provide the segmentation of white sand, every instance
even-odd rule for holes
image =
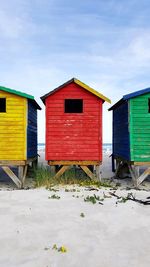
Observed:
[[[150,267],[150,206],[146,206],[130,201],[123,203],[116,204],[116,198],[112,197],[104,200],[104,205],[96,204],[92,204],[84,201],[85,195],[93,195],[93,193],[102,197],[104,189],[89,192],[81,188],[81,192],[65,192],[62,187],[59,192],[54,192],[43,189],[6,191],[0,191],[0,266],[3,267],[95,267]],[[137,198],[147,199],[150,193],[145,191],[133,191]],[[68,249],[67,253],[62,253],[51,249],[54,244],[60,246],[64,245]],[[61,200],[48,199],[53,194],[59,195]],[[119,191],[118,189],[117,194],[123,195],[127,195],[127,191]],[[86,215],[83,219],[80,215],[81,211]],[[110,189],[105,189],[105,194],[109,194]],[[71,195],[79,195],[79,198],[75,198]]]
[[[64,188],[60,187],[58,192],[54,192],[43,189],[17,190],[15,186],[1,174],[0,190],[0,267],[98,267],[150,267],[150,206],[146,206],[130,201],[116,204],[116,197],[106,198],[103,205],[84,202],[84,197],[95,194],[102,197],[104,190],[106,195],[109,195],[110,189],[101,189],[98,191],[87,191],[86,188],[79,188],[80,192],[65,192]],[[117,194],[124,196],[129,192],[136,194],[136,197],[144,200],[150,195],[150,191],[128,191],[123,189],[127,187],[132,187],[131,179],[118,180],[122,186],[117,190]],[[110,178],[114,175],[111,171],[111,160],[105,152],[102,169],[102,178]],[[59,247],[64,245],[67,249],[67,253],[62,253],[51,249],[55,243]],[[141,187],[149,190],[150,186],[150,182],[144,182]],[[61,196],[59,200],[47,198],[53,194]],[[45,164],[44,157],[44,153],[40,152],[40,163]],[[30,179],[26,179],[26,186],[31,185]],[[79,215],[83,212],[85,215],[84,219]],[[79,196],[79,198],[73,197],[73,195]],[[72,186],[67,188],[77,188]]]

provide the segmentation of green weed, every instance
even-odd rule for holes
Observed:
[[[54,195],[48,197],[48,199],[60,199],[60,196],[54,194]]]
[[[101,201],[104,201],[104,198],[99,198],[101,197],[97,196],[95,194],[92,196],[88,196],[85,198],[84,199],[85,202],[91,202],[92,204],[96,204],[98,201],[100,205],[101,203],[102,205]]]

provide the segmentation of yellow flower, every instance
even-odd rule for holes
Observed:
[[[65,246],[61,246],[59,249],[60,252],[65,253],[67,252],[67,248]]]

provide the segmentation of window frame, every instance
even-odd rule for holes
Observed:
[[[0,100],[5,100],[4,105],[5,110],[3,111],[2,112],[0,108],[0,113],[6,113],[7,112],[6,103],[6,97],[0,97]]]
[[[80,115],[84,113],[84,103],[83,99],[79,98],[66,98],[68,99],[64,99],[64,113],[67,114],[80,114]],[[66,102],[68,101],[81,101],[81,110],[83,111],[79,112],[69,112],[65,110],[67,110],[66,106]]]

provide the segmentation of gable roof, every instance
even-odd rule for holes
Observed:
[[[109,102],[107,103],[111,103],[111,100],[95,90],[82,82],[79,80],[75,78],[73,78],[71,79],[65,83],[56,88],[48,93],[41,97],[41,99],[43,102],[44,103],[45,103],[45,99],[49,96],[53,94],[62,88],[69,84],[74,82],[75,83],[80,86],[84,89],[93,94],[99,98],[103,100]]]
[[[145,88],[147,89],[143,89],[129,94],[122,96],[124,97],[117,102],[111,107],[107,110],[110,110],[108,111],[113,110],[119,106],[124,102],[132,98],[134,98],[141,95],[145,94],[150,93],[150,88]]]
[[[21,92],[16,90],[1,86],[0,85],[0,90],[3,91],[13,94],[26,98],[31,100],[35,105],[37,109],[41,110],[41,108],[36,101],[35,102],[34,96]]]

